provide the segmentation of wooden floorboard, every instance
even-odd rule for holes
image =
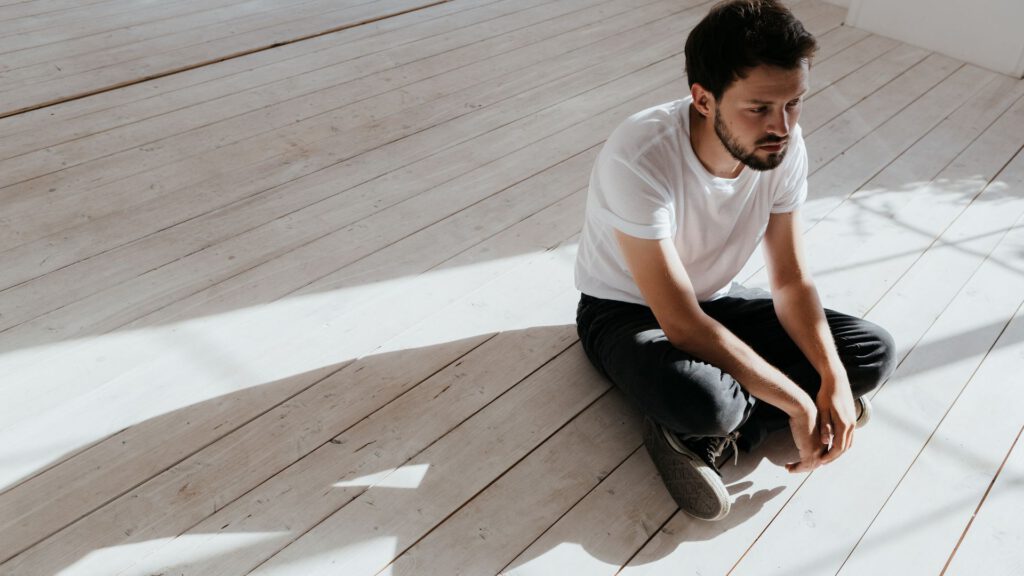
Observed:
[[[59,103],[254,52],[355,26],[413,10],[423,9],[437,3],[403,0],[333,2],[328,0],[307,0],[282,6],[255,1],[230,3],[218,8],[203,6],[200,10],[175,16],[163,14],[169,6],[163,6],[142,14],[143,23],[134,23],[123,18],[76,18],[73,25],[58,25],[42,30],[29,30],[0,38],[0,54],[4,54],[3,76],[6,88],[0,92],[0,117]],[[130,1],[126,0],[117,5],[104,7],[118,15]]]
[[[723,471],[735,503],[725,521],[705,524],[677,511],[640,442],[639,414],[589,366],[576,340],[571,272],[591,164],[610,130],[633,111],[684,95],[682,40],[711,4],[697,0],[452,0],[324,35],[334,24],[429,2],[334,3],[174,2],[139,7],[117,0],[89,3],[37,0],[0,4],[5,110],[35,108],[0,120],[0,371],[0,574],[649,574],[843,574],[1017,573],[1021,532],[1010,520],[1021,480],[1019,392],[1006,384],[1022,367],[1024,172],[1024,82],[843,25],[844,9],[815,0],[790,3],[821,44],[802,121],[812,167],[805,214],[807,252],[825,305],[882,323],[897,339],[900,368],[874,395],[876,415],[848,456],[809,475],[788,475],[781,464],[795,457],[791,441],[781,434]],[[758,253],[740,275],[751,286],[768,282]]]
[[[1024,451],[1021,447],[1021,431],[1017,437],[1008,457],[1002,464],[976,514],[965,529],[965,533],[944,569],[946,574],[958,575],[976,572],[1013,574],[1024,571],[1024,539],[1019,529],[1014,526],[1021,487],[1024,483]],[[992,546],[992,542],[999,542],[998,546]]]
[[[48,278],[28,283],[34,277],[67,264],[71,255],[94,256],[76,267],[106,264],[101,273],[87,273],[95,282],[76,294],[81,298],[138,274],[139,269],[151,270],[259,226],[297,212],[333,214],[343,206],[346,223],[331,222],[332,228],[347,225],[408,197],[411,188],[418,191],[457,175],[466,158],[442,172],[435,166],[473,139],[566,99],[612,81],[632,70],[627,63],[601,62],[601,57],[627,47],[638,39],[620,34],[605,38],[615,28],[629,23],[604,22],[576,29],[560,40],[572,50],[562,55],[551,50],[556,44],[542,42],[425,80],[410,88],[389,91],[381,97],[357,102],[336,115],[339,133],[315,149],[332,152],[317,159],[306,156],[296,162],[295,146],[289,144],[287,134],[274,131],[245,147],[264,157],[268,146],[286,155],[272,155],[264,164],[241,173],[211,165],[209,182],[192,187],[171,169],[168,174],[179,182],[164,186],[177,189],[172,197],[150,192],[154,199],[138,205],[136,209],[154,213],[152,218],[125,219],[100,202],[90,222],[74,227],[75,235],[59,232],[14,249],[7,255],[25,271],[10,280],[26,282],[15,289],[27,295],[45,292],[47,286],[68,284]],[[547,57],[553,66],[528,75],[515,71],[518,58],[533,62]],[[397,184],[381,181],[389,173],[414,164],[420,167],[419,186],[411,173]],[[653,12],[638,10],[628,20],[648,19],[667,14],[668,3],[659,3]],[[134,196],[131,184],[121,181],[105,191],[127,199]],[[220,273],[238,273],[253,265],[244,256]],[[213,151],[227,162],[238,163],[239,149]],[[324,233],[312,228],[299,238],[299,246]],[[29,319],[47,310],[33,307],[13,321]],[[30,256],[41,249],[52,255],[44,265]],[[141,252],[146,261],[136,263],[126,267],[128,255]],[[76,214],[73,194],[64,201],[69,216]],[[465,52],[477,60],[485,47],[477,46]],[[426,148],[423,140],[444,141],[444,147]],[[572,15],[559,22],[570,27],[575,25]],[[148,247],[145,251],[135,242],[141,235]],[[373,79],[379,87],[391,78]],[[651,55],[636,55],[649,64]],[[131,180],[145,181],[147,172]],[[47,226],[61,211],[55,209]],[[104,196],[102,189],[88,195]],[[377,155],[382,161],[366,162]],[[44,299],[50,306],[56,298]],[[448,93],[461,85],[464,90]]]

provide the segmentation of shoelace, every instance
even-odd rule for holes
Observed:
[[[734,466],[738,464],[738,455],[739,451],[737,441],[739,435],[739,431],[732,431],[729,435],[722,437],[714,437],[708,444],[708,451],[712,462],[716,462],[722,455],[725,451],[726,447],[731,446],[733,451],[734,461]]]

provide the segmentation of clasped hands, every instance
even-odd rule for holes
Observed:
[[[786,469],[792,473],[807,472],[835,460],[852,447],[856,420],[856,410],[849,382],[845,372],[822,378],[821,386],[814,403],[806,402],[803,408],[789,418],[790,428],[800,456],[800,462],[786,464]]]

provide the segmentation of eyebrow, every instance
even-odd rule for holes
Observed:
[[[769,105],[774,103],[770,101],[766,101],[758,99],[750,99],[745,101],[746,103],[762,105]],[[805,95],[809,91],[809,87],[800,92],[794,99],[799,98]]]

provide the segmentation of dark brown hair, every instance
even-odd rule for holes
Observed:
[[[746,77],[746,71],[759,65],[765,64],[787,69],[795,69],[804,60],[810,60],[817,48],[817,42],[788,9],[776,0],[728,0],[715,5],[690,33],[685,45],[685,64],[689,85],[698,83],[718,99],[736,79]]]

